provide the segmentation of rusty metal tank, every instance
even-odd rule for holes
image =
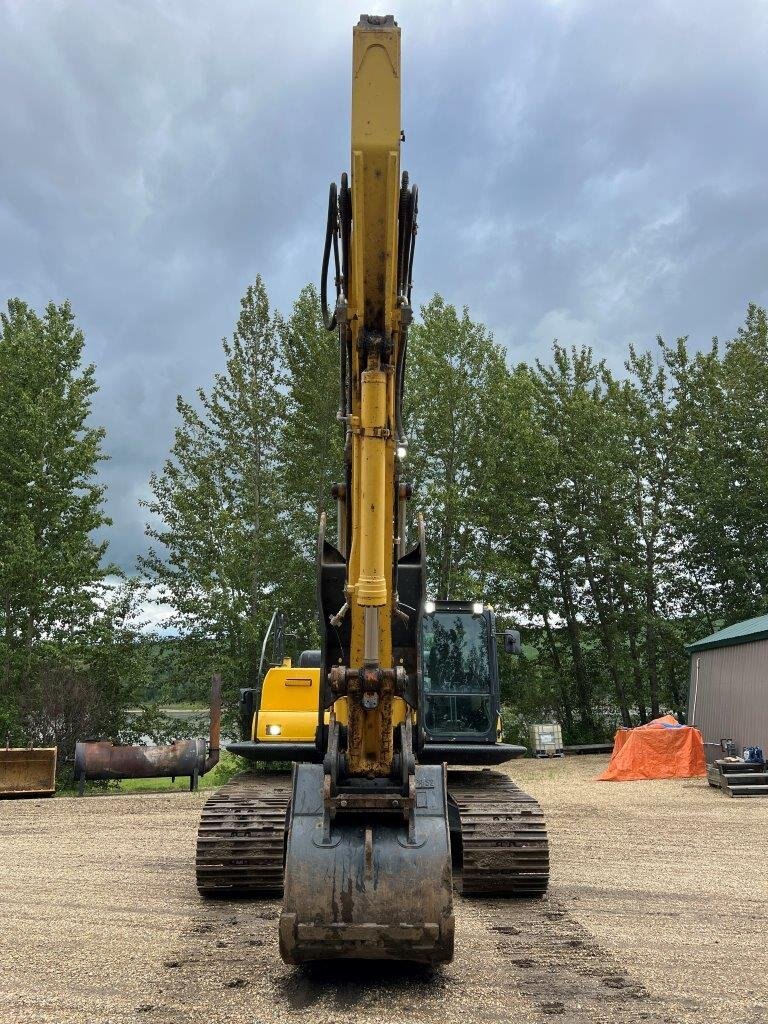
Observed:
[[[81,796],[86,781],[98,781],[143,778],[181,777],[190,776],[190,789],[196,789],[199,777],[211,770],[219,761],[221,709],[221,678],[217,673],[213,678],[211,691],[210,732],[208,741],[201,738],[175,741],[166,745],[145,745],[117,744],[109,740],[79,741],[76,745],[74,761],[74,775],[79,784]]]
[[[75,779],[87,781],[188,776],[193,781],[212,767],[215,762],[207,765],[208,743],[202,738],[175,741],[171,744],[153,746],[116,744],[109,740],[77,742],[75,754]]]
[[[57,747],[45,748],[12,748],[7,745],[0,749],[0,797],[38,797],[54,795],[56,784]]]

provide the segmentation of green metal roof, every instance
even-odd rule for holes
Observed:
[[[763,615],[736,623],[718,631],[686,647],[688,653],[715,648],[733,646],[765,639],[768,639],[768,615]]]

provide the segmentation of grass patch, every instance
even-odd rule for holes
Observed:
[[[175,782],[168,778],[131,779],[103,782],[86,783],[85,795],[102,796],[115,796],[146,793],[150,794],[189,792],[189,776],[176,778]],[[222,751],[219,762],[213,769],[199,780],[199,790],[204,791],[215,790],[224,784],[234,775],[249,768],[249,762],[238,756]],[[74,796],[77,792],[77,785],[73,783],[57,789],[57,796]]]

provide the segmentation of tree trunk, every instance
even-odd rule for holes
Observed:
[[[12,603],[10,593],[6,593],[4,604],[5,626],[4,632],[5,636],[5,654],[3,672],[3,691],[9,694],[11,685],[12,659],[12,642],[13,636],[12,613]]]
[[[648,717],[645,699],[645,692],[643,675],[638,648],[639,629],[636,622],[636,618],[632,606],[632,598],[627,592],[625,582],[620,582],[617,588],[622,602],[622,606],[627,626],[627,636],[632,666],[634,689],[640,723],[644,724],[648,721]]]
[[[441,549],[439,591],[439,600],[451,600],[451,584],[453,555],[452,546],[452,540],[454,513],[453,507],[455,486],[453,450],[451,450],[449,459],[445,467],[445,516],[441,541]]]
[[[606,656],[608,672],[613,684],[616,697],[618,702],[623,725],[627,728],[632,728],[632,721],[629,709],[627,695],[616,660],[615,649],[612,627],[597,581],[588,547],[586,543],[582,525],[578,524],[577,528],[584,558],[588,581],[595,605],[601,642]]]
[[[248,686],[255,689],[259,684],[260,647],[256,633],[259,617],[260,598],[259,577],[260,513],[261,489],[261,450],[258,429],[255,434],[254,457],[251,469],[253,512],[253,531],[250,558],[249,602]]]
[[[667,686],[672,705],[679,714],[681,709],[686,701],[687,694],[685,694],[685,690],[679,686],[679,679],[675,670],[675,666],[674,662],[670,660],[668,667],[668,677]]]
[[[29,609],[26,614],[25,619],[23,647],[24,653],[23,667],[21,673],[21,688],[24,692],[29,686],[32,674],[33,650],[35,635],[36,619],[34,609]]]
[[[646,545],[645,608],[645,644],[650,696],[651,712],[652,717],[656,718],[660,716],[659,697],[658,658],[656,636],[656,601],[653,550],[651,546]]]
[[[648,717],[645,703],[643,681],[637,646],[637,641],[638,631],[634,624],[628,627],[628,639],[630,652],[633,668],[633,678],[639,719],[641,724],[646,724]]]
[[[566,674],[564,670],[555,639],[549,620],[549,612],[545,609],[542,613],[543,617],[547,642],[557,678],[563,714],[563,723],[567,733],[571,733],[573,729],[573,713]]]
[[[556,570],[564,609],[573,665],[579,711],[582,725],[590,736],[595,735],[595,725],[591,703],[592,695],[581,650],[581,641],[579,624],[573,602],[571,580],[564,563],[561,535],[556,527],[553,533],[553,544]]]

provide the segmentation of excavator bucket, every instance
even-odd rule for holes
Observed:
[[[57,748],[7,748],[0,748],[0,797],[36,797],[53,795],[56,787],[56,770]]]
[[[289,965],[342,957],[415,961],[430,965],[452,960],[454,932],[450,843],[444,766],[416,766],[413,822],[389,820],[386,815],[339,814],[332,822],[328,822],[322,765],[298,764],[294,765],[293,790],[286,856],[284,899],[279,924],[280,953]],[[352,792],[348,803],[356,803]]]

